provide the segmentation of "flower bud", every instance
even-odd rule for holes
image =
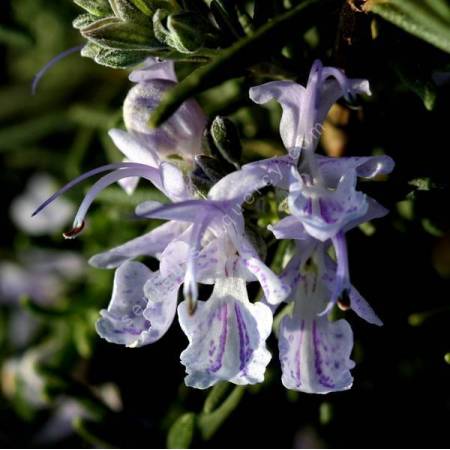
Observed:
[[[214,120],[211,126],[210,131],[211,136],[214,146],[225,160],[237,168],[239,168],[239,162],[242,150],[238,130],[232,121],[225,117],[217,116]]]

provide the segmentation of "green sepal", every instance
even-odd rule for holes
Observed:
[[[209,440],[216,432],[238,405],[245,392],[245,386],[236,386],[225,400],[220,406],[210,413],[201,413],[197,421],[203,440]]]
[[[196,165],[201,168],[203,172],[211,181],[215,183],[228,174],[229,172],[225,166],[219,161],[211,156],[201,155],[197,155],[195,159]]]
[[[221,381],[214,385],[209,392],[204,404],[203,409],[203,413],[208,414],[212,413],[216,408],[220,406],[221,403],[230,389],[231,384],[225,381]]]
[[[226,161],[238,168],[242,152],[242,148],[237,128],[231,120],[225,117],[217,116],[211,124],[210,133],[215,147]]]

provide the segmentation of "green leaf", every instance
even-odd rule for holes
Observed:
[[[184,449],[189,448],[193,438],[195,425],[196,417],[194,413],[185,413],[177,419],[170,429],[168,433],[167,440],[167,448],[172,449]]]
[[[256,62],[268,58],[270,54],[276,53],[290,37],[300,34],[308,29],[318,13],[324,13],[325,6],[335,4],[336,0],[306,0],[293,9],[277,17],[257,30],[254,34],[240,40],[230,47],[224,50],[208,64],[201,67],[194,71],[187,77],[173,88],[165,93],[160,104],[150,118],[150,127],[157,127],[170,117],[185,100],[194,95],[218,84],[228,79],[242,75],[245,69]]]
[[[236,408],[237,407],[245,392],[245,387],[241,386],[236,386],[226,400],[216,409],[211,413],[202,413],[198,419],[198,426],[201,432],[201,434],[204,440],[208,440],[213,436],[223,423]]]
[[[239,22],[237,12],[235,6],[232,2],[226,2],[222,0],[213,0],[210,5],[211,12],[219,27],[223,33],[227,33],[233,40],[241,37],[245,35],[244,31],[241,26]]]
[[[134,50],[151,50],[156,47],[160,49],[160,44],[155,41],[153,34],[152,26],[144,27],[138,24],[127,23],[113,17],[101,19],[82,29],[81,32],[84,37],[100,46],[111,49]]]
[[[102,17],[104,16],[111,15],[113,12],[109,3],[108,0],[74,0],[74,3],[86,10],[89,13],[98,17]]]
[[[98,19],[98,17],[89,13],[85,13],[80,15],[76,17],[72,23],[72,25],[75,29],[82,30],[82,29],[90,26],[95,23]]]
[[[369,0],[365,6],[366,10],[370,11],[380,16],[411,34],[418,37],[442,50],[450,53],[450,6],[446,0]]]
[[[137,8],[143,13],[148,16],[151,16],[153,13],[153,5],[151,0],[130,0],[136,8]]]
[[[133,22],[137,20],[142,20],[142,14],[140,10],[128,0],[109,0],[112,9],[116,17],[124,21],[128,21]]]
[[[167,23],[167,27],[170,32],[175,44],[174,48],[179,51],[185,53],[190,53],[197,50],[206,44],[208,40],[214,39],[214,31],[210,23],[197,13],[191,12],[181,12],[179,13],[171,14],[168,18]]]
[[[88,57],[94,60],[99,64],[113,68],[121,68],[121,69],[130,67],[140,63],[149,55],[149,51],[139,50],[121,50],[104,48],[92,42],[88,42],[83,48],[81,52],[81,56]]]

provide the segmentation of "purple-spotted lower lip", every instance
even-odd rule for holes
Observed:
[[[312,324],[312,332],[314,352],[314,362],[315,370],[317,375],[318,381],[321,385],[327,388],[334,389],[335,385],[332,381],[330,377],[324,374],[324,366],[323,368],[324,361],[323,361],[319,350],[319,346],[324,344],[321,343],[321,339],[317,329],[317,322],[315,319]],[[324,345],[324,350],[327,351],[327,347]]]

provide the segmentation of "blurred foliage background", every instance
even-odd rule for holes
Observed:
[[[450,239],[448,145],[450,90],[450,64],[448,52],[450,14],[446,0],[434,3],[442,9],[436,39],[421,39],[410,25],[416,20],[431,20],[426,10],[415,17],[417,2],[410,0],[411,13],[402,24],[391,14],[409,2],[391,1],[392,11],[373,4],[373,13],[350,13],[347,5],[366,2],[341,2],[327,13],[311,16],[280,54],[267,47],[258,49],[268,57],[227,81],[213,80],[216,87],[200,93],[197,98],[211,119],[218,113],[231,117],[241,132],[244,162],[282,152],[277,129],[279,109],[255,107],[248,99],[248,87],[271,78],[290,77],[303,82],[315,57],[344,68],[349,75],[369,78],[374,95],[355,110],[343,104],[336,105],[327,120],[320,150],[333,156],[385,153],[393,157],[398,166],[387,182],[367,185],[363,188],[391,210],[390,216],[349,233],[352,279],[386,324],[379,330],[348,316],[355,333],[355,385],[351,391],[324,396],[290,393],[281,384],[274,336],[268,341],[274,357],[263,385],[245,389],[221,385],[209,392],[185,389],[179,355],[188,342],[175,325],[159,343],[139,349],[127,349],[100,341],[93,328],[99,310],[109,303],[113,272],[88,267],[87,257],[132,238],[155,224],[130,219],[134,204],[158,195],[144,185],[130,198],[116,185],[103,193],[92,209],[85,233],[73,242],[61,238],[87,185],[75,188],[39,222],[32,223],[29,214],[53,190],[86,170],[121,158],[107,135],[107,130],[121,125],[121,104],[130,86],[127,71],[105,67],[75,53],[54,66],[44,77],[35,96],[31,96],[31,81],[40,68],[61,51],[86,42],[71,23],[82,11],[69,0],[5,0],[0,7],[0,182],[2,195],[0,249],[0,444],[13,447],[156,447],[173,446],[267,448],[344,447],[448,447],[450,352],[449,322]],[[181,79],[200,63],[191,55],[176,66]],[[274,2],[269,16],[302,2]],[[235,36],[220,45],[227,46],[240,38]],[[241,11],[239,21],[248,20]]]

